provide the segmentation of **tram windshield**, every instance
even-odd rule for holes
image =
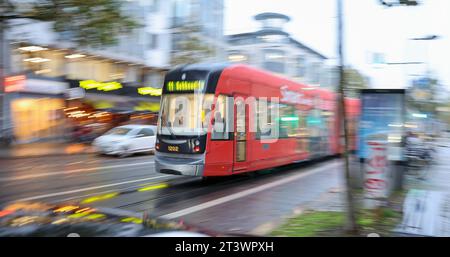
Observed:
[[[160,115],[158,125],[158,133],[162,135],[181,136],[199,136],[207,133],[208,126],[210,119],[214,97],[214,94],[193,93],[189,94],[167,94],[162,96]]]

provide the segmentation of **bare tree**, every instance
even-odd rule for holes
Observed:
[[[357,225],[356,218],[356,211],[353,192],[350,179],[350,164],[348,150],[349,139],[348,136],[348,128],[346,116],[345,93],[345,74],[344,69],[343,40],[343,5],[342,0],[337,0],[338,32],[338,44],[339,66],[340,81],[339,82],[339,95],[340,117],[342,118],[343,126],[344,138],[345,142],[344,143],[343,156],[345,164],[346,193],[347,205],[347,215],[346,230],[353,234],[357,234],[359,230]]]

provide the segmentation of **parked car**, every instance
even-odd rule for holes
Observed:
[[[96,138],[103,134],[107,129],[107,124],[101,123],[92,123],[94,124],[82,125],[78,125],[73,127],[72,134],[72,138],[74,142],[85,143],[89,143],[93,141]]]
[[[15,137],[12,126],[9,128],[5,128],[7,129],[0,130],[0,147],[3,146],[8,146],[14,143],[15,141]]]
[[[137,153],[154,151],[156,138],[156,126],[148,125],[125,125],[123,126],[115,127],[93,141],[92,145],[98,149],[102,153],[110,155],[116,155],[122,157],[128,156]]]

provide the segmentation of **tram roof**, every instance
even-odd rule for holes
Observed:
[[[243,64],[237,64],[229,66],[224,73],[224,74],[232,71],[234,75],[246,81],[250,76],[253,81],[263,84],[272,85],[275,87],[279,87],[283,85],[287,85],[294,90],[300,90],[306,95],[315,95],[319,94],[323,97],[328,98],[333,98],[335,94],[331,91],[314,86],[294,81],[286,77],[267,71]]]
[[[232,65],[231,63],[196,63],[192,64],[188,64],[182,65],[177,66],[168,73],[177,72],[182,72],[192,70],[199,70],[203,71],[214,72],[221,71],[228,67]]]
[[[222,63],[199,63],[176,66],[170,73],[175,72],[185,72],[191,70],[197,70],[206,71],[211,74],[214,73],[220,73],[226,76],[233,73],[233,77],[247,80],[251,77],[253,81],[260,83],[279,86],[284,85],[288,85],[291,89],[302,90],[305,95],[317,95],[319,94],[322,99],[331,100],[335,99],[336,93],[329,90],[291,80],[290,79],[277,74],[244,64],[238,64],[226,62]]]

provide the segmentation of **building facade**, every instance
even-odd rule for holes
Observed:
[[[117,45],[100,48],[80,48],[70,43],[70,35],[64,35],[53,32],[50,23],[27,20],[17,20],[18,24],[8,31],[9,55],[7,74],[5,78],[5,96],[2,104],[3,114],[3,130],[10,130],[17,142],[25,143],[43,140],[66,139],[68,134],[75,127],[88,127],[90,131],[103,132],[111,127],[126,123],[139,123],[152,124],[156,123],[162,84],[165,73],[171,66],[178,26],[195,22],[201,29],[197,32],[208,46],[216,49],[215,55],[204,59],[208,61],[218,61],[226,56],[220,52],[223,48],[223,0],[208,1],[204,0],[131,0],[124,2],[123,11],[145,25],[128,34],[119,36]]]
[[[227,41],[229,45],[227,53],[227,57],[230,62],[237,62],[249,64],[290,78],[299,82],[320,86],[326,88],[334,89],[338,76],[336,67],[326,65],[327,57],[291,37],[290,34],[283,30],[283,26],[290,21],[290,17],[277,13],[262,13],[253,17],[262,24],[260,30],[254,32],[230,35],[227,36]]]
[[[51,23],[22,20],[16,22],[23,25],[17,26],[9,33],[10,41],[15,42],[25,42],[31,45],[46,46],[61,49],[74,49],[79,52],[93,56],[97,56],[106,59],[114,60],[115,64],[126,63],[137,64],[146,68],[144,80],[156,87],[160,87],[164,74],[160,71],[171,69],[174,55],[178,50],[176,44],[180,36],[179,27],[195,25],[198,29],[197,33],[201,44],[213,50],[213,54],[199,59],[199,61],[224,61],[226,57],[224,51],[226,43],[223,34],[223,21],[224,17],[223,6],[223,0],[126,0],[123,5],[123,11],[144,26],[136,29],[131,33],[119,36],[117,45],[101,48],[85,48],[81,49],[70,43],[70,34],[65,35],[52,32]],[[142,79],[138,68],[134,66],[123,68],[118,68],[117,76],[123,76],[126,81],[137,81]],[[103,73],[105,68],[98,65],[89,67],[82,65],[91,73]],[[52,73],[64,74],[67,70],[60,69],[52,69]],[[22,67],[12,65],[12,73],[22,69]],[[79,67],[73,67],[78,69],[80,73],[86,73]],[[49,72],[48,76],[55,76]],[[54,66],[60,63],[53,62]]]

